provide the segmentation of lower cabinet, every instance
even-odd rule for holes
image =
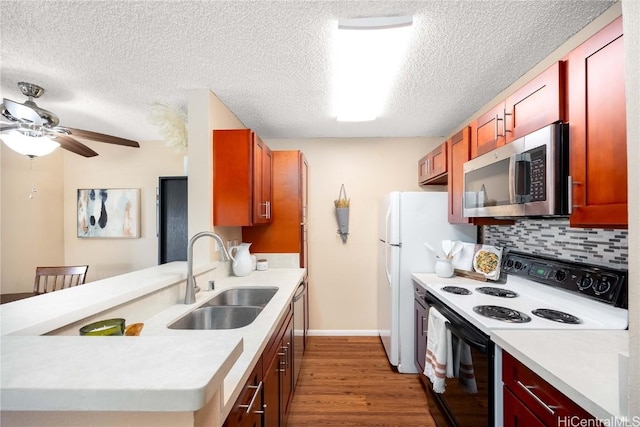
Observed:
[[[270,427],[286,426],[287,417],[289,412],[289,405],[292,399],[293,393],[293,319],[291,304],[287,313],[272,336],[227,419],[224,424],[225,427],[247,426]]]
[[[265,351],[263,355],[264,363],[264,394],[266,407],[265,412],[265,427],[285,426],[287,418],[290,403],[293,393],[292,383],[293,355],[292,341],[293,333],[292,318],[289,314],[276,334],[276,340],[272,342],[271,348]]]
[[[537,426],[554,427],[558,425],[568,425],[572,422],[580,421],[580,425],[600,425],[593,416],[520,362],[508,353],[502,351],[502,376],[504,385],[503,394],[503,405],[504,427]]]
[[[427,342],[427,325],[428,315],[426,305],[424,301],[424,291],[416,287],[415,293],[414,306],[415,340],[415,360],[416,366],[420,373],[424,372]]]
[[[265,414],[265,405],[263,397],[263,366],[261,358],[256,365],[253,370],[231,412],[223,425],[227,427],[259,427],[263,426],[263,417]]]

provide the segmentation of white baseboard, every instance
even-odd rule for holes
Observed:
[[[308,336],[378,336],[378,330],[308,330]]]

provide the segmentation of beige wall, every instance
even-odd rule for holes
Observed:
[[[422,191],[417,182],[417,160],[441,142],[441,138],[404,138],[400,139],[370,138],[337,138],[333,139],[281,140],[265,140],[272,150],[298,149],[304,152],[309,164],[309,226],[310,328],[317,331],[342,331],[340,333],[376,333],[376,302],[377,226],[378,202],[382,195],[391,191]],[[338,233],[333,204],[338,197],[341,184],[344,184],[350,201],[350,217],[348,242],[344,245]],[[446,188],[438,186],[441,191]]]
[[[246,128],[238,118],[208,89],[193,89],[188,92],[188,113],[189,121],[188,125],[189,151],[189,194],[198,197],[189,197],[188,230],[189,237],[201,231],[214,231],[222,237],[223,241],[236,239],[241,240],[241,227],[218,227],[214,230],[213,224],[212,153],[212,130],[217,129],[242,129]],[[216,252],[213,241],[209,238],[207,243],[198,241],[194,246],[194,262],[198,263],[220,258]]]
[[[0,142],[0,160],[1,164],[0,179],[0,277],[1,293],[28,292],[32,289],[35,269],[36,265],[61,265],[64,261],[63,204],[63,184],[64,170],[63,153],[58,150],[50,155],[32,160],[27,157],[16,153]],[[28,198],[33,184],[37,191],[33,194],[33,199]]]
[[[69,265],[82,264],[89,265],[87,281],[92,281],[149,267],[157,264],[156,207],[156,191],[159,176],[183,175],[183,155],[174,152],[159,141],[148,142],[140,142],[141,148],[137,149],[94,142],[84,142],[100,154],[96,157],[86,158],[65,151],[64,156],[64,262]],[[140,188],[140,239],[111,239],[77,238],[76,219],[77,206],[76,197],[77,189],[84,188]]]

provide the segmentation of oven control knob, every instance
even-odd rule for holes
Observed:
[[[523,266],[522,262],[518,261],[516,261],[514,266],[516,270],[520,270],[524,267]]]
[[[556,281],[561,282],[565,280],[566,276],[566,272],[563,270],[557,270],[555,273],[554,277]]]
[[[509,268],[513,267],[514,263],[513,259],[509,258],[507,259],[505,264],[507,268]]]
[[[593,283],[593,279],[591,277],[587,276],[582,276],[582,277],[578,279],[577,283],[579,288],[582,290],[589,288]]]
[[[601,281],[594,286],[595,294],[599,295],[608,291],[611,287],[611,283],[609,282],[607,277],[602,277]]]

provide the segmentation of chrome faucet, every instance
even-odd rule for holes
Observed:
[[[230,260],[234,263],[234,258],[229,253],[225,247],[223,242],[220,236],[210,231],[204,231],[196,234],[190,239],[188,243],[187,266],[188,270],[185,297],[185,304],[191,304],[195,303],[195,295],[200,289],[197,287],[195,278],[193,274],[193,248],[195,241],[202,237],[207,236],[212,238],[217,241],[222,251],[222,258],[224,262]]]

